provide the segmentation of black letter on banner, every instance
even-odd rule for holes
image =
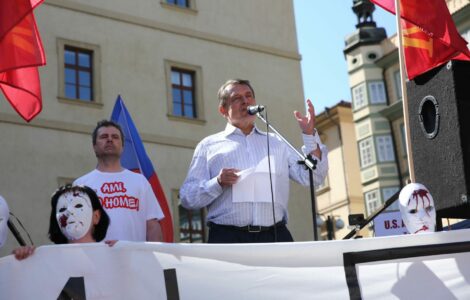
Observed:
[[[57,299],[60,300],[86,300],[86,297],[84,281],[84,277],[70,277],[61,292]]]
[[[164,276],[166,289],[167,297],[168,300],[179,300],[178,284],[177,282],[176,269],[168,269],[164,270]]]

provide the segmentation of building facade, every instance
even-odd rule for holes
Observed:
[[[268,107],[270,121],[282,125],[282,132],[296,145],[301,146],[301,136],[295,118],[284,118],[286,111],[302,110],[304,106],[300,66],[292,1],[243,1],[243,5],[233,5],[232,1],[191,0],[181,1],[147,0],[135,2],[116,0],[111,2],[82,0],[47,0],[34,11],[47,58],[47,66],[40,68],[43,103],[43,110],[31,123],[25,123],[0,95],[0,124],[1,150],[0,192],[8,202],[11,210],[22,222],[36,245],[46,244],[50,209],[50,196],[60,185],[70,182],[93,169],[96,165],[91,140],[91,131],[99,120],[109,118],[117,96],[121,95],[139,131],[171,206],[175,227],[175,241],[204,241],[205,225],[201,220],[204,212],[187,212],[178,205],[178,190],[186,175],[196,144],[204,137],[223,129],[226,121],[218,113],[217,89],[229,78],[245,78],[250,80],[256,92],[258,102]],[[313,240],[308,189],[291,184],[290,227],[296,240]],[[18,244],[10,234],[8,244],[0,251],[0,255],[8,254]]]
[[[408,162],[406,148],[405,133],[399,63],[398,59],[397,36],[387,37],[385,30],[377,26],[373,19],[374,5],[367,0],[353,0],[353,11],[357,16],[358,21],[355,31],[346,37],[344,53],[347,63],[352,99],[352,105],[360,167],[360,177],[364,202],[368,215],[373,212],[404,185],[409,178]],[[470,2],[461,0],[446,0],[448,7],[458,29],[464,38],[468,40],[470,33]],[[395,203],[389,210],[398,209]]]
[[[348,223],[348,216],[352,214],[364,214],[364,206],[361,181],[358,175],[360,173],[357,147],[356,142],[355,124],[353,120],[353,115],[350,102],[342,101],[333,106],[316,116],[317,128],[321,134],[322,140],[328,148],[329,170],[327,178],[322,186],[317,187],[316,193],[320,228],[320,236],[322,240],[341,239],[348,234],[351,229],[346,226]],[[358,233],[363,236],[370,236],[370,231],[368,227]]]

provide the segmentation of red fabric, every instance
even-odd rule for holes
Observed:
[[[44,0],[1,0],[0,5],[0,88],[9,102],[18,113],[28,122],[34,118],[42,109],[42,102],[39,75],[37,67],[46,64],[46,60],[42,44],[32,10]]]
[[[163,242],[174,242],[173,234],[174,236],[173,227],[173,221],[171,216],[171,212],[162,187],[161,186],[160,182],[156,173],[153,173],[151,177],[147,179],[151,185],[154,192],[161,208],[165,216],[166,217],[159,222],[161,226],[163,235]]]
[[[467,47],[467,42],[461,37],[456,28],[446,4],[445,0],[429,0],[425,1],[419,0],[400,1],[401,24],[403,31],[403,39],[406,67],[409,80],[423,73],[452,59],[466,60],[470,60],[470,52]],[[370,0],[374,3],[394,14],[395,14],[395,0]]]

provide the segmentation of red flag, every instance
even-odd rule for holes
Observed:
[[[429,0],[427,1],[413,0],[400,1],[401,24],[403,31],[403,44],[404,48],[407,73],[410,80],[419,75],[452,59],[470,60],[470,52],[467,47],[467,42],[461,37],[456,28],[446,4],[445,0]],[[395,0],[371,0],[371,1],[392,13],[395,14]]]
[[[39,75],[37,67],[46,64],[46,60],[42,44],[33,14],[33,9],[39,5],[43,0],[11,0],[5,1],[1,0],[0,6],[0,88],[9,102],[22,118],[29,122],[42,110],[42,102]]]

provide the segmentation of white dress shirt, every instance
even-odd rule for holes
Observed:
[[[263,159],[267,157],[267,135],[255,126],[250,134],[246,135],[239,129],[227,123],[226,130],[205,138],[196,147],[187,177],[180,190],[181,204],[188,209],[199,209],[207,206],[207,221],[223,225],[245,226],[250,225],[270,226],[274,224],[270,189],[266,189],[265,202],[232,202],[232,187],[221,187],[216,179],[222,168],[232,168],[243,170],[254,167]],[[274,207],[276,223],[283,220],[287,222],[288,214],[289,178],[305,186],[309,185],[309,174],[303,165],[298,164],[299,156],[274,134],[270,133],[269,139],[272,173],[276,183],[273,187],[274,193]],[[322,160],[314,156],[317,161],[316,169],[313,173],[315,186],[322,184],[328,172],[327,148],[322,144],[317,133],[316,136],[304,136],[305,144],[311,144],[314,139],[322,153]],[[312,149],[308,150],[303,145],[302,150],[307,155]]]

